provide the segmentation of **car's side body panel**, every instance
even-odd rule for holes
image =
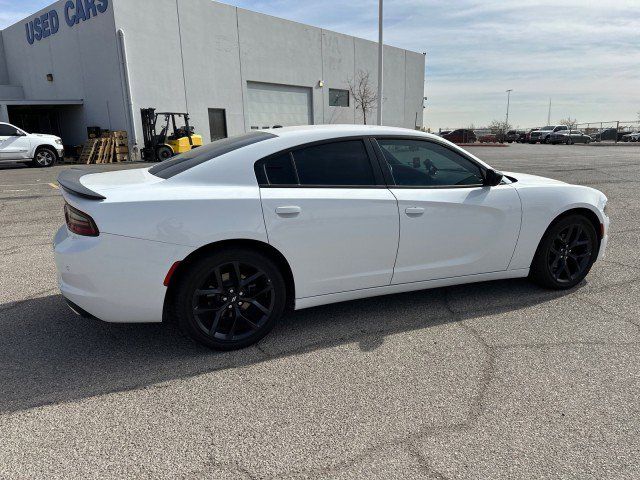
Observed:
[[[590,210],[596,215],[605,229],[605,243],[608,232],[608,218],[602,214],[604,197],[600,192],[589,187],[565,184],[561,182],[551,183],[552,180],[534,176],[508,173],[520,179],[520,181],[514,184],[521,198],[523,207],[522,230],[509,269],[516,269],[529,268],[534,255],[542,237],[553,220],[569,210],[584,208]]]
[[[422,281],[507,270],[519,235],[521,219],[521,208],[519,196],[512,185],[506,184],[495,187],[450,188],[391,188],[399,203],[401,238],[393,279],[394,284]],[[416,208],[418,213],[412,213]]]
[[[82,185],[106,197],[103,201],[86,200],[65,192],[65,197],[69,203],[92,216],[102,232],[135,238],[177,244],[197,248],[217,241],[240,238],[267,242],[258,185],[189,185],[182,182],[173,182],[156,178],[145,170],[123,171],[120,179],[111,176],[89,175],[81,178]]]
[[[377,296],[429,289],[487,281],[500,280],[526,277],[529,273],[529,268],[518,270],[510,270],[481,274],[456,277],[450,277],[441,279],[409,283],[398,284],[387,286],[356,290],[300,299],[296,299],[296,310],[308,308],[316,306]]]
[[[296,280],[296,296],[299,298],[386,285],[390,285],[398,244],[399,231],[397,201],[387,188],[262,188],[261,192],[264,215],[270,244],[280,251],[289,262]]]
[[[54,240],[59,285],[64,296],[84,310],[104,321],[133,323],[162,321],[163,306],[166,290],[163,281],[173,262],[188,255],[190,248],[177,245],[102,233],[97,237],[82,237],[73,234],[64,226],[59,229]]]

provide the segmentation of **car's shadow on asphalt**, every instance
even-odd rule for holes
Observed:
[[[493,313],[508,312],[555,299],[568,293],[541,289],[523,280],[512,280],[452,287],[387,296],[319,307],[292,313],[283,320],[258,346],[235,352],[215,352],[195,344],[180,334],[174,324],[142,324],[134,325],[110,324],[81,318],[72,313],[59,295],[38,298],[0,306],[0,412],[15,411],[48,404],[74,400],[117,391],[146,387],[166,381],[213,371],[244,366],[277,358],[355,342],[363,350],[372,350],[384,342],[385,336],[400,332],[421,329]]]

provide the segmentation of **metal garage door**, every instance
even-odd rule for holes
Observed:
[[[279,126],[307,125],[312,123],[312,88],[304,87],[254,82],[247,82],[247,125],[249,129]]]

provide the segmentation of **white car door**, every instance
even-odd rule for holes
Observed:
[[[0,123],[0,160],[17,160],[28,159],[30,148],[30,141],[27,135],[19,129],[12,125],[4,123]]]
[[[392,284],[398,284],[501,271],[507,269],[515,248],[521,224],[521,203],[515,188],[506,183],[494,187],[482,186],[483,179],[482,170],[476,162],[441,144],[424,140],[389,138],[378,138],[379,151],[384,159],[383,165],[392,193],[397,197],[400,216],[400,241]]]
[[[399,217],[396,199],[386,187],[372,148],[367,139],[357,138],[310,145],[264,159],[256,163],[256,171],[261,187],[262,206],[269,242],[287,258],[293,271],[297,298],[308,297],[387,285],[391,282],[399,237]]]

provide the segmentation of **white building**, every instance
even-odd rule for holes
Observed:
[[[0,32],[0,121],[10,121],[27,130],[61,135],[66,144],[80,144],[86,139],[88,126],[128,131],[131,145],[142,144],[140,108],[154,107],[161,111],[189,111],[193,125],[206,141],[224,135],[234,135],[251,129],[279,125],[338,123],[362,123],[362,115],[348,94],[348,82],[361,71],[370,73],[371,88],[377,89],[377,43],[207,0],[61,0],[18,23]],[[422,125],[422,113],[425,58],[422,54],[385,45],[383,124],[412,128]],[[368,118],[377,118],[374,110]]]

